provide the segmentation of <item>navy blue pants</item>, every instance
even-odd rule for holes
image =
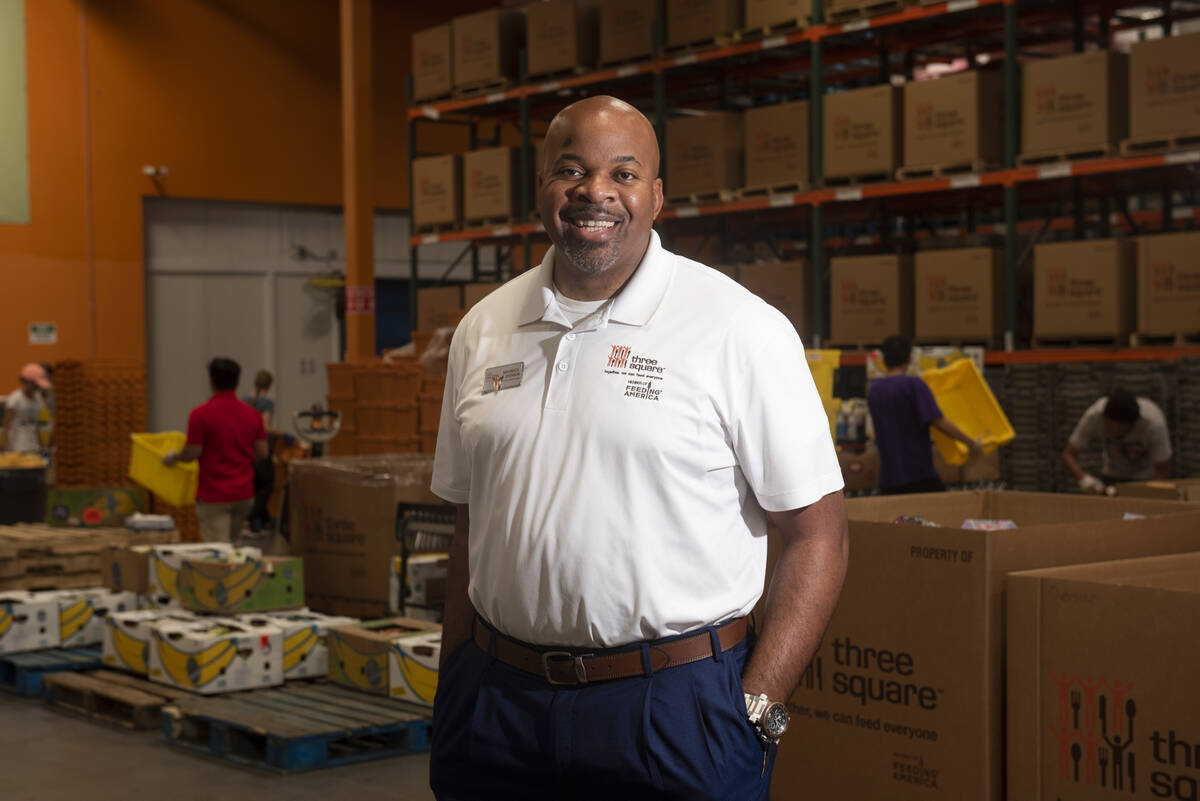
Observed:
[[[439,801],[548,798],[626,800],[659,799],[765,801],[776,748],[765,751],[747,718],[741,676],[750,649],[746,641],[715,657],[641,676],[571,687],[553,686],[543,679],[497,661],[470,639],[448,656],[440,675],[434,709],[430,783]]]

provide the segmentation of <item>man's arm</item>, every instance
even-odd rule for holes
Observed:
[[[451,542],[446,588],[440,658],[442,662],[472,635],[473,620],[476,613],[469,598],[469,508],[467,504],[456,505],[455,533]]]
[[[979,441],[971,437],[964,432],[953,422],[943,416],[932,421],[931,425],[949,437],[962,443],[968,447],[971,456],[975,456],[980,452],[981,448]]]
[[[1081,491],[1097,494],[1103,494],[1106,489],[1104,483],[1099,479],[1086,472],[1078,462],[1079,449],[1069,441],[1062,453],[1062,459],[1076,479]]]
[[[815,653],[837,603],[847,569],[849,549],[848,531],[842,492],[837,491],[802,509],[768,513],[768,517],[781,533],[782,545],[778,561],[770,582],[759,639],[743,675],[743,690],[754,695],[764,693],[773,701],[786,702]]]
[[[163,458],[163,464],[168,467],[174,466],[178,462],[191,462],[197,460],[203,452],[203,446],[194,444],[187,444],[179,452],[171,451],[165,454]]]
[[[261,462],[267,460],[269,456],[267,441],[266,439],[259,439],[254,442],[253,447],[253,457],[255,462]]]

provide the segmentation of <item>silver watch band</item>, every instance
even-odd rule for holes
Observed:
[[[757,724],[770,702],[766,694],[753,695],[749,693],[744,693],[749,721],[752,723]]]

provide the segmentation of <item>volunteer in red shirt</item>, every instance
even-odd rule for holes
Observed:
[[[230,358],[214,358],[208,366],[212,396],[207,402],[193,409],[189,416],[186,445],[180,452],[167,452],[162,461],[168,468],[178,462],[198,461],[199,467],[196,513],[199,531],[204,542],[223,541],[236,543],[253,503],[254,462],[268,458],[266,436],[261,415],[256,410],[239,399],[236,392],[240,376],[240,366]]]

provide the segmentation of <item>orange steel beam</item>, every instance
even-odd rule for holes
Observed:
[[[358,361],[372,358],[375,354],[375,309],[373,231],[372,53],[371,48],[372,26],[371,0],[340,0],[344,218],[346,265],[345,307],[346,361]]]

